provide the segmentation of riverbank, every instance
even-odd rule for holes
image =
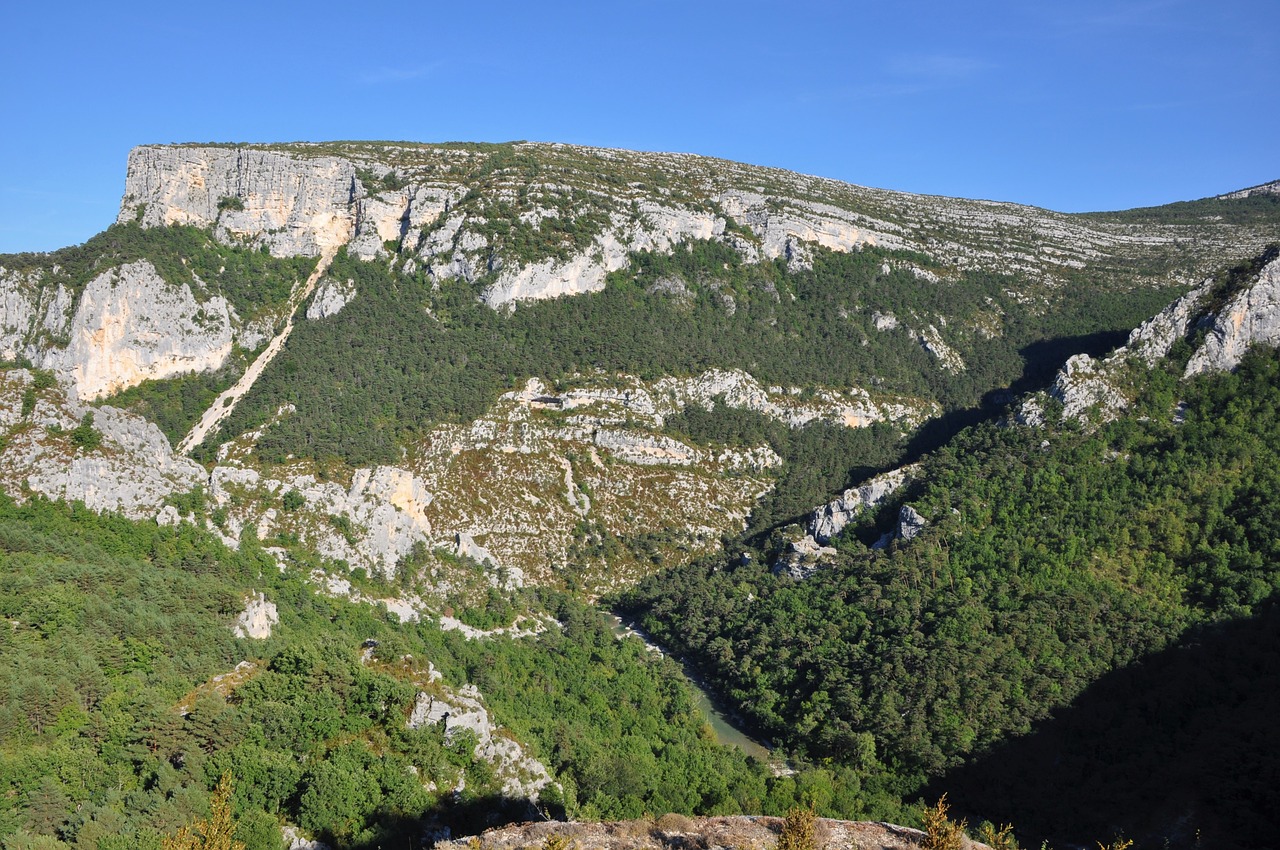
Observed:
[[[717,741],[723,745],[731,746],[760,761],[772,765],[779,775],[793,772],[785,761],[776,757],[770,745],[749,735],[738,726],[739,721],[729,712],[720,708],[707,688],[690,665],[659,646],[644,632],[610,611],[601,611],[618,639],[633,637],[641,640],[648,649],[657,654],[671,657],[679,663],[695,694],[695,704],[715,734]]]

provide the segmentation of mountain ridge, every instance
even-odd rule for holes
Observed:
[[[0,592],[11,627],[0,642],[43,653],[45,636],[86,624],[48,609],[93,587],[32,598],[41,558],[60,558],[56,534],[24,542],[30,523],[121,535],[140,575],[153,558],[168,578],[222,576],[190,612],[218,650],[187,670],[166,672],[174,700],[238,669],[248,684],[217,691],[163,743],[142,731],[135,764],[162,777],[138,792],[200,783],[205,764],[259,765],[263,738],[217,738],[213,718],[253,718],[302,684],[382,681],[384,698],[360,696],[360,735],[307,733],[316,763],[266,795],[255,767],[244,780],[254,800],[346,847],[394,822],[421,838],[420,820],[367,807],[345,820],[330,815],[339,775],[368,777],[389,745],[398,766],[384,787],[457,823],[492,814],[461,797],[465,786],[501,791],[485,746],[470,749],[460,715],[486,713],[546,769],[548,802],[594,817],[640,815],[652,805],[779,814],[805,797],[832,812],[917,813],[905,798],[982,746],[1020,732],[1102,673],[1175,640],[1184,625],[1253,611],[1274,584],[1261,525],[1222,506],[1267,504],[1265,411],[1274,388],[1274,312],[1280,211],[1269,193],[1094,215],[887,192],[697,157],[533,144],[431,146],[330,142],[313,146],[157,146],[134,149],[119,223],[77,249],[0,257],[0,510],[9,524],[0,549],[26,572]],[[795,751],[795,770],[716,761],[670,665],[610,633],[584,599],[638,605],[656,637],[699,664],[735,708]],[[81,828],[55,810],[61,779],[0,797],[0,830],[41,810],[65,838]],[[22,701],[0,704],[0,722],[38,743],[55,734],[96,745]],[[546,720],[591,703],[590,688],[626,678],[625,722],[599,706],[574,729]],[[1052,386],[1036,428],[999,419],[1018,387]],[[458,733],[402,725],[438,704],[459,710]],[[1139,522],[1091,497],[1093,486],[1144,500]],[[1190,488],[1147,462],[1167,455],[1197,472]],[[61,683],[59,694],[96,712],[90,693]],[[672,763],[695,750],[702,761],[671,782]],[[175,450],[196,421],[228,418]],[[254,815],[267,834],[280,825],[267,807]],[[105,678],[122,672],[105,637]],[[413,735],[430,759],[398,748]],[[653,744],[666,727],[680,746]],[[1224,440],[1253,446],[1241,459]]]

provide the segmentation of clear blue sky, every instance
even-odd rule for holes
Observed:
[[[6,2],[0,16],[0,106],[4,117],[0,140],[0,252],[49,249],[82,241],[112,222],[122,193],[126,154],[133,145],[158,142],[371,139],[500,141],[522,139],[698,153],[801,171],[884,188],[1015,201],[1066,211],[1123,208],[1196,198],[1280,178],[1280,0],[1111,0],[964,2],[683,0],[327,2],[37,2]]]

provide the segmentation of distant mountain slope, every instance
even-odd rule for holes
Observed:
[[[1064,354],[1103,349],[1191,281],[1198,270],[1257,245],[1280,221],[1257,197],[1194,203],[1165,222],[1157,214],[1070,216],[1014,205],[894,193],[701,157],[547,145],[327,143],[315,145],[146,146],[131,153],[119,224],[76,249],[0,258],[0,357],[50,370],[78,401],[106,399],[149,418],[211,468],[230,455],[243,480],[232,505],[219,472],[206,482],[225,533],[296,534],[351,564],[389,572],[417,543],[457,552],[470,539],[503,570],[546,576],[584,558],[573,570],[601,577],[710,543],[739,526],[757,504],[753,530],[760,535],[865,473],[893,465],[920,421],[980,403],[1011,385],[1045,380]],[[546,438],[467,442],[494,475],[457,484],[462,459],[439,452],[441,430],[483,422],[532,380],[547,388],[535,418],[574,427]],[[655,414],[638,408],[622,419],[557,409],[561,395],[591,385],[603,398],[723,372],[756,394],[722,405],[714,392]],[[414,485],[389,533],[357,484],[377,470]],[[600,512],[645,478],[679,497],[642,500],[662,509],[638,523]],[[781,458],[758,466],[754,483],[716,481],[731,472],[714,458],[727,450]],[[276,510],[272,493],[281,488],[313,496],[316,524]],[[527,518],[529,487],[551,488],[562,511]],[[257,358],[261,373],[234,399],[219,398]],[[639,439],[668,447],[644,459],[626,446]],[[767,415],[824,400],[826,413]],[[579,499],[577,488],[609,486],[611,498]],[[526,465],[482,460],[494,451],[526,458]],[[627,474],[593,478],[615,460]],[[881,429],[856,438],[845,431],[877,423]],[[620,439],[613,429],[651,417]],[[128,510],[155,511],[154,497]],[[208,436],[194,424],[220,422]]]

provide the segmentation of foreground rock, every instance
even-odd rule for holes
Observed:
[[[782,818],[746,816],[693,818],[669,814],[657,819],[599,823],[569,823],[551,822],[517,825],[488,831],[480,835],[435,844],[439,850],[518,850],[522,848],[550,846],[551,841],[563,840],[579,850],[667,850],[671,848],[702,848],[706,850],[740,850],[775,847],[782,828]],[[921,846],[926,834],[917,830],[885,823],[857,822],[819,819],[815,833],[815,845],[820,848],[857,848],[861,850],[913,850]],[[965,840],[965,850],[980,850],[987,845]]]

